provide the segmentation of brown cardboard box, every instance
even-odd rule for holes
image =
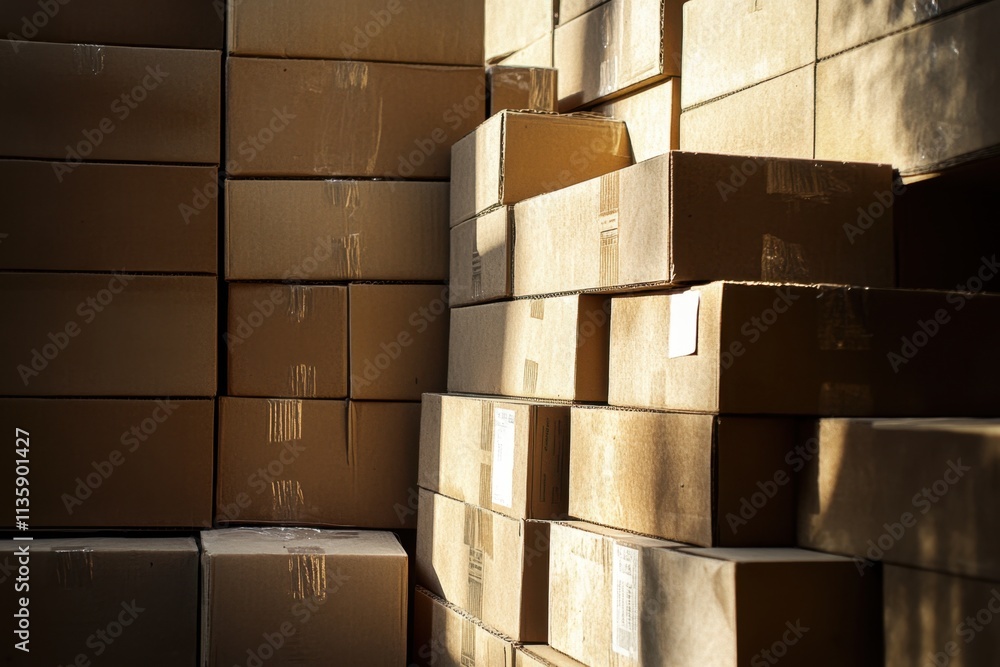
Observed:
[[[672,78],[653,85],[626,96],[597,106],[594,111],[609,117],[624,121],[628,131],[632,152],[636,162],[640,162],[656,156],[664,154],[679,147],[680,78]]]
[[[569,111],[626,93],[664,78],[681,75],[682,0],[609,0],[573,20],[556,27],[554,41],[554,63],[559,72],[559,107],[561,111]]]
[[[631,411],[605,407],[574,407],[572,411],[569,477],[569,515],[590,522],[700,546],[769,547],[795,546],[795,469],[786,461],[802,443],[793,419]]]
[[[610,299],[599,295],[571,295],[534,300],[521,300],[461,308],[453,310],[448,365],[448,392],[467,393],[572,401],[604,402],[607,397],[608,326]]]
[[[0,160],[0,180],[6,185],[0,193],[0,209],[5,211],[4,235],[0,238],[0,269],[9,270],[172,272],[218,274],[218,207],[215,200],[218,192],[218,176],[215,167],[140,165],[90,163],[78,166],[72,176],[60,182],[53,176],[53,168],[63,163],[38,161]]]
[[[820,419],[798,463],[802,468],[798,539],[801,546],[865,559],[866,568],[880,561],[1000,581],[1000,545],[995,538],[997,471],[992,463],[1000,453],[1000,422],[969,420],[868,420]]]
[[[561,25],[587,12],[608,0],[559,0],[558,15],[558,24]]]
[[[217,289],[215,277],[55,273],[8,273],[0,275],[0,309],[4,314],[8,325],[0,328],[0,349],[4,355],[0,380],[0,396],[209,397],[216,393],[216,351]]]
[[[36,539],[31,542],[2,541],[0,557],[9,578],[10,594],[4,596],[4,612],[14,630],[13,638],[5,642],[0,658],[5,665],[26,666],[44,664],[67,665],[148,665],[152,667],[171,667],[196,664],[198,639],[198,547],[192,538],[134,538],[82,537],[63,539]],[[31,570],[20,584],[15,583],[19,565]],[[19,612],[25,619],[27,636],[18,636]],[[25,640],[25,652],[15,646]],[[26,558],[19,549],[30,550]]]
[[[679,411],[846,416],[996,416],[1000,411],[992,392],[1000,363],[981,333],[1000,326],[1000,299],[994,296],[944,292],[727,283],[714,283],[673,293],[617,298],[612,307],[609,404]]]
[[[433,394],[424,394],[420,424],[420,460],[418,482],[421,487],[467,503],[475,504],[516,519],[552,519],[566,517],[569,464],[569,407],[499,399]]]
[[[557,70],[546,67],[517,67],[502,65],[495,65],[487,69],[487,77],[489,92],[489,108],[488,115],[492,116],[504,110],[527,110],[553,112],[557,109],[556,89],[557,83]]]
[[[735,3],[725,0],[698,0],[685,3],[683,11],[684,26],[682,88],[681,98],[683,110],[749,87],[816,62],[817,16],[816,0],[774,0],[769,2]]]
[[[451,307],[490,302],[511,297],[512,291],[512,280],[514,213],[514,206],[500,206],[451,228],[449,299]]]
[[[485,62],[490,63],[496,62],[536,41],[552,34],[555,15],[554,0],[485,0]]]
[[[383,61],[401,63],[458,65],[479,65],[483,63],[484,15],[483,3],[463,0],[344,0],[333,4],[325,0],[299,0],[291,5],[284,0],[240,0],[228,4],[228,49],[231,54],[291,58],[339,59],[358,61]]]
[[[411,516],[397,512],[396,506],[407,506],[410,489],[415,488],[420,407],[417,403],[356,402],[286,399],[248,399],[224,397],[220,399],[218,500],[215,519],[219,525],[262,524],[335,526],[397,529],[417,527]]]
[[[995,62],[1000,54],[1000,42],[995,38],[1000,28],[1000,3],[987,2],[858,48],[818,63],[816,91],[816,157],[822,159],[878,161],[894,164],[904,176],[933,172],[986,155],[996,154],[1000,143],[1000,125],[995,122],[1000,96],[1000,69],[980,66],[985,62]],[[905,132],[886,132],[884,128],[905,128]]]
[[[806,66],[705,104],[682,111],[680,115],[680,146],[681,150],[742,155],[763,155],[788,158],[811,159],[814,153],[815,109],[815,64]]]
[[[391,533],[278,528],[217,530],[202,533],[202,666],[219,667],[247,663],[251,657],[274,656],[271,663],[398,665],[406,661],[407,555]]]
[[[329,180],[325,181],[261,180],[227,181],[226,186],[227,263],[226,275],[229,280],[445,280],[448,276],[448,183]]]
[[[547,636],[549,522],[518,520],[421,489],[419,499],[417,546],[417,578],[419,584],[464,610],[487,625],[517,641],[544,642]]]
[[[652,284],[696,283],[720,279],[843,284],[892,287],[894,282],[891,211],[870,227],[855,234],[844,232],[881,192],[892,198],[892,170],[888,165],[847,164],[673,152],[568,188],[521,202],[515,206],[514,297],[570,291],[630,287]]]
[[[202,528],[211,526],[214,455],[214,401],[167,399],[147,400],[71,399],[0,399],[0,418],[6,431],[23,436],[26,442],[18,442],[16,459],[30,461],[30,527],[35,528]],[[12,463],[7,478],[11,489],[17,488],[16,468]],[[2,523],[9,529],[20,515],[13,512]]]
[[[62,161],[52,164],[52,177],[60,182],[72,178],[75,168],[84,160],[218,164],[220,156],[221,52],[213,51],[0,41],[0,99],[18,100],[18,104],[5,104],[0,111],[0,125],[8,129],[0,139],[0,154],[6,157],[50,158]]]
[[[486,89],[484,68],[409,65],[352,61],[269,59],[235,57],[227,59],[227,172],[234,177],[332,177],[448,179],[450,171],[450,149],[453,143],[473,130],[486,116]]]
[[[985,581],[895,566],[884,566],[884,594],[885,667],[910,667],[914,665],[932,665],[936,667],[988,667],[994,664],[1000,651],[1000,625],[993,622],[1000,611],[1000,584],[996,581]]]
[[[550,600],[550,646],[586,664],[709,666],[772,664],[776,658],[789,665],[881,665],[881,582],[878,576],[860,577],[850,559],[794,549],[695,549],[576,522],[552,525]]]
[[[66,0],[6,0],[0,7],[0,34],[12,42],[11,47],[16,50],[21,40],[48,42],[221,50],[224,43],[223,4],[201,0],[146,0],[139,4],[131,0],[91,0],[85,4]]]
[[[418,586],[415,593],[413,652],[414,664],[423,667],[433,667],[439,665],[448,665],[476,667],[520,667],[520,663],[515,663],[515,643],[484,624],[463,610]]]
[[[554,64],[553,49],[553,34],[549,33],[516,52],[499,61],[499,65],[507,66],[552,68]]]
[[[489,119],[452,148],[452,179],[450,220],[453,226],[501,204],[512,204],[532,196],[562,188],[633,164],[625,123],[607,119],[505,111]]]
[[[546,645],[539,645],[522,645],[517,647],[515,653],[515,661],[516,667],[585,667],[584,665]]]

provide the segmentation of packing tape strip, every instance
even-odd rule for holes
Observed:
[[[322,549],[318,547],[288,547],[287,551],[289,555],[288,567],[290,576],[290,592],[293,599],[298,600],[310,599],[318,602],[326,600],[327,588],[327,579],[326,556]]]
[[[268,435],[270,443],[280,443],[301,440],[302,436],[302,401],[295,399],[268,399]]]
[[[802,283],[809,282],[809,269],[804,250],[801,244],[787,243],[778,237],[770,234],[764,234],[762,238],[761,265],[761,272],[760,279],[765,282],[797,282]]]
[[[73,57],[77,75],[86,73],[96,76],[102,73],[104,68],[105,53],[103,47],[92,44],[77,44],[73,46]]]
[[[58,585],[63,589],[81,588],[89,585],[93,582],[94,572],[93,554],[91,548],[79,547],[77,548],[56,549],[54,552],[56,560],[56,577]]]
[[[872,335],[866,324],[866,294],[864,290],[843,287],[823,289],[820,301],[820,311],[818,319],[817,341],[819,349],[825,351],[858,351],[870,349]]]
[[[309,314],[312,297],[312,291],[311,287],[303,285],[289,285],[288,317],[297,323],[303,322]]]
[[[480,448],[485,451],[492,453],[493,434],[495,414],[495,405],[493,401],[485,400],[481,402],[481,421]]]
[[[290,367],[289,374],[290,390],[293,396],[308,398],[317,396],[317,370],[315,366],[304,364],[297,364]]]
[[[777,194],[806,199],[826,199],[829,193],[823,182],[818,168],[809,163],[794,162],[780,159],[771,159],[766,162],[766,194]]]
[[[600,286],[607,287],[617,285],[619,278],[619,223],[620,181],[619,172],[611,172],[600,177],[600,208],[598,217],[600,252],[600,265],[599,274]]]
[[[537,110],[548,111],[554,111],[555,109],[553,102],[555,98],[555,79],[553,71],[547,69],[537,68],[531,68],[529,71],[530,80],[529,93],[529,108]]]
[[[480,463],[479,486],[479,495],[478,504],[483,507],[492,507],[492,463]]]
[[[471,269],[471,295],[474,300],[480,300],[483,295],[482,266],[482,259],[478,249],[478,243],[475,239],[472,250]]]
[[[360,279],[362,276],[361,255],[361,232],[356,232],[347,234],[337,240],[339,247],[338,264],[336,268],[337,273],[349,279]]]
[[[821,385],[819,400],[819,407],[821,415],[834,417],[841,416],[861,416],[873,413],[874,403],[871,388],[866,384],[826,382]]]
[[[462,667],[477,665],[476,658],[476,634],[477,628],[475,624],[471,619],[463,618],[461,645],[461,663]]]
[[[489,463],[480,463],[479,491],[479,505],[485,507],[492,507],[492,459],[494,424],[494,401],[481,401],[480,450],[489,457]]]
[[[527,395],[532,396],[536,393],[538,376],[538,362],[529,359],[525,359],[523,377],[523,383],[522,390]]]
[[[545,314],[545,299],[535,299],[531,301],[529,314],[532,319],[544,320]]]
[[[305,506],[303,488],[298,480],[283,479],[271,481],[272,515],[275,519],[285,521],[293,521],[298,519],[300,512]]]

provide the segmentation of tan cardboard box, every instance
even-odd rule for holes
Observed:
[[[501,204],[512,204],[532,196],[559,189],[633,164],[626,127],[622,122],[599,118],[505,111],[489,119],[452,148],[452,179],[450,220],[453,226]]]
[[[420,459],[418,483],[423,488],[518,519],[553,519],[566,517],[569,464],[569,407],[500,399],[436,394],[424,394],[420,424]]]
[[[213,469],[214,465],[214,401],[166,399],[151,400],[69,399],[0,399],[0,420],[7,432],[17,433],[16,460],[28,460],[30,489],[29,526],[35,528],[203,528],[212,526]],[[19,488],[14,462],[7,476],[11,490]],[[16,509],[2,522],[10,529],[21,514]]]
[[[608,0],[559,0],[557,23],[561,25],[587,12]]]
[[[514,216],[514,206],[500,206],[451,228],[450,260],[449,303],[452,307],[482,303],[508,298],[512,295],[512,279]]]
[[[161,667],[196,664],[198,640],[198,548],[193,538],[164,538],[78,537],[52,540],[37,537],[31,542],[4,541],[0,549],[0,560],[9,571],[11,592],[5,601],[5,609],[12,614],[13,639],[5,643],[0,655],[3,664],[24,667],[42,664],[75,665],[95,664],[146,665]],[[23,580],[29,584],[14,594],[19,565],[31,571]],[[19,629],[18,613],[29,620]],[[24,640],[24,651],[15,646]],[[25,559],[20,549],[31,552]]]
[[[499,61],[499,65],[507,66],[552,68],[554,64],[553,49],[553,34],[549,33],[516,52]]]
[[[552,34],[555,16],[555,0],[485,0],[485,62],[490,63],[496,62],[536,41]],[[475,26],[462,26],[462,30]]]
[[[517,667],[585,667],[584,665],[546,645],[533,644],[517,646],[515,653],[516,658],[515,663]]]
[[[572,186],[515,205],[514,297],[573,291],[730,279],[777,282],[824,283],[892,287],[894,250],[891,210],[876,223],[855,234],[845,232],[881,192],[892,199],[892,170],[888,165],[848,164],[675,152]]]
[[[520,663],[515,663],[516,645],[512,640],[501,635],[461,609],[417,585],[415,592],[414,609],[414,630],[412,656],[419,667],[433,667],[437,665],[460,665],[472,667],[520,667]]]
[[[503,65],[495,65],[487,69],[487,78],[489,90],[489,108],[488,115],[492,116],[504,110],[527,110],[553,112],[557,109],[556,89],[557,83],[557,70],[546,67],[518,67]]]
[[[60,182],[70,179],[82,160],[216,164],[220,162],[221,102],[221,53],[216,51],[0,41],[0,99],[19,101],[0,108],[0,125],[8,129],[0,139],[0,154],[6,157],[49,158],[61,161],[52,164],[52,178]]]
[[[698,546],[772,547],[795,546],[795,469],[787,461],[803,443],[793,419],[631,411],[605,407],[576,407],[572,408],[569,477],[569,517]]]
[[[250,656],[273,656],[309,664],[401,664],[406,660],[407,632],[407,555],[392,533],[278,528],[217,530],[202,533],[202,666],[217,667],[246,663]]]
[[[447,379],[449,320],[447,287],[439,285],[407,285],[351,284],[349,288],[350,304],[350,393],[351,399],[419,401],[423,393],[444,390]]]
[[[417,546],[417,582],[501,633],[519,642],[545,642],[547,634],[549,522],[518,520],[421,489],[419,499]]]
[[[785,286],[762,284],[714,283],[672,293],[616,298],[612,307],[609,404],[663,410],[752,414],[794,414],[828,416],[997,416],[1000,411],[991,393],[1000,364],[982,333],[1000,325],[1000,298],[983,294],[813,286]]]
[[[448,179],[450,172],[450,149],[453,143],[470,132],[486,118],[485,70],[481,67],[449,67],[347,61],[234,57],[227,59],[227,174],[238,177],[344,177],[404,179]]]
[[[265,283],[229,283],[228,330],[223,338],[228,351],[228,393],[235,397],[346,398],[348,390],[348,288],[344,286]]]
[[[452,313],[448,369],[448,392],[467,393],[557,400],[603,402],[607,399],[609,313],[610,299],[600,295],[571,295],[542,299],[512,301],[455,309]]]
[[[334,3],[323,0],[299,0],[291,5],[282,0],[239,0],[228,3],[228,49],[230,54],[287,58],[337,59],[357,61],[383,61],[399,63],[459,65],[481,65],[483,61],[484,13],[483,3],[463,0],[344,0]]]
[[[320,281],[353,280],[445,280],[448,276],[448,183],[338,180],[231,180],[226,182],[226,277],[230,280],[297,280]]]
[[[0,275],[0,311],[5,313],[7,325],[0,328],[0,350],[3,356],[0,396],[211,397],[217,392],[217,285],[215,276],[157,276],[124,274],[28,273],[7,273]]]
[[[635,162],[640,162],[679,148],[680,116],[680,79],[675,77],[655,84],[618,99],[596,106],[593,111],[625,122]]]
[[[550,646],[584,663],[616,666],[666,664],[692,667],[766,664],[778,657],[790,665],[843,664],[881,666],[881,581],[877,576],[860,577],[851,559],[795,549],[697,549],[576,522],[552,525],[550,600]]]

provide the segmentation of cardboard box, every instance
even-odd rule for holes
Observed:
[[[475,504],[516,519],[552,519],[566,517],[569,467],[569,407],[499,399],[433,394],[424,394],[420,427],[420,460],[418,482],[421,487],[467,503]]]
[[[637,163],[679,148],[680,79],[672,78],[618,99],[596,106],[593,111],[625,122],[628,132],[633,155]]]
[[[668,77],[681,75],[682,0],[609,0],[575,19],[556,27],[554,41],[554,63],[559,72],[559,111],[569,111],[623,94]]]
[[[517,647],[515,653],[515,662],[517,667],[586,667],[575,660],[559,652],[547,645],[539,645],[522,645]]]
[[[59,182],[70,179],[81,160],[218,164],[220,156],[221,52],[211,51],[1,41],[0,46],[0,98],[20,101],[0,108],[0,124],[8,129],[0,140],[0,153],[6,157],[49,158],[61,161],[52,165],[52,177]]]
[[[444,390],[447,381],[446,368],[448,352],[449,313],[447,305],[447,288],[440,285],[393,285],[353,284],[349,286],[350,302],[350,393],[352,399],[418,401],[423,393]]]
[[[559,0],[557,23],[561,25],[589,11],[595,7],[608,1],[606,0]]]
[[[881,582],[878,576],[861,577],[850,559],[794,549],[696,549],[575,522],[552,525],[550,600],[550,646],[586,664],[711,666],[764,664],[780,655],[788,665],[835,664],[881,666]]]
[[[557,70],[546,67],[515,67],[503,65],[498,65],[487,68],[487,78],[489,90],[489,108],[488,115],[492,116],[504,110],[526,110],[554,112],[557,106],[556,90],[557,82]]]
[[[613,300],[609,403],[614,405],[682,411],[758,414],[794,414],[828,416],[998,416],[998,407],[990,396],[1000,365],[981,333],[1000,324],[1000,301],[994,296],[968,293],[726,283],[715,283],[674,293]]]
[[[801,546],[865,559],[867,567],[878,561],[1000,581],[1000,544],[993,539],[996,471],[991,462],[1000,450],[1000,422],[975,420],[866,420],[820,419],[808,443],[802,477],[798,538]]]
[[[545,642],[547,634],[549,522],[518,520],[421,489],[419,493],[417,548],[417,578],[419,584],[464,610],[487,625],[519,642]]]
[[[8,432],[23,436],[27,442],[19,441],[16,459],[30,461],[30,527],[35,528],[198,528],[211,527],[214,456],[214,401],[167,399],[147,400],[73,399],[0,399],[0,419]],[[11,489],[17,488],[16,468],[12,463],[7,478]],[[11,513],[3,522],[3,527],[12,528],[19,514]]]
[[[817,16],[816,0],[777,0],[766,3],[735,3],[724,0],[698,0],[685,3],[683,10],[684,31],[681,104],[684,109],[727,95],[816,62]]]
[[[559,189],[633,164],[626,128],[623,122],[599,118],[504,111],[488,120],[454,146],[451,153],[453,162],[450,219],[453,226],[501,204],[512,204],[532,196]]]
[[[98,664],[167,667],[196,664],[198,640],[198,547],[192,538],[137,538],[83,537],[60,539],[40,539],[37,535],[32,542],[4,541],[0,547],[0,558],[8,572],[10,592],[5,598],[4,611],[12,617],[23,609],[29,621],[28,637],[18,637],[17,622],[12,620],[13,638],[5,643],[0,658],[7,665],[23,666],[45,664],[70,665]],[[29,549],[30,587],[14,593],[21,548]],[[19,607],[20,598],[29,601],[28,607]],[[27,639],[24,652],[15,645]]]
[[[793,419],[631,411],[605,407],[574,407],[572,411],[569,477],[569,516],[634,532],[702,546],[753,547],[795,546],[795,468],[787,462],[803,442]]]
[[[499,61],[499,65],[507,66],[552,68],[554,64],[553,47],[553,34],[549,33],[516,52]]]
[[[413,652],[414,664],[423,667],[432,667],[436,665],[466,665],[470,667],[515,667],[515,657],[516,645],[512,640],[501,635],[461,609],[426,590],[418,586],[415,593]]]
[[[448,185],[444,183],[329,180],[324,181],[264,180],[227,181],[226,185],[227,275],[228,280],[446,280],[448,276]]]
[[[467,393],[572,401],[604,402],[607,397],[608,328],[610,299],[597,295],[571,295],[534,300],[521,300],[461,308],[453,310],[448,365],[448,392]]]
[[[490,63],[496,62],[540,39],[551,36],[554,27],[555,11],[553,0],[485,0],[485,62]],[[468,28],[462,25],[463,30]]]
[[[682,111],[680,115],[680,148],[686,151],[808,159],[813,158],[815,134],[815,65],[811,64],[702,105]]]
[[[484,4],[459,0],[405,2],[401,0],[348,0],[332,4],[324,0],[308,0],[291,5],[279,0],[241,0],[228,5],[228,48],[230,54],[290,58],[337,59],[359,61],[383,61],[401,63],[458,65],[479,65],[483,63]]]
[[[483,68],[428,66],[342,61],[234,57],[227,59],[227,173],[234,177],[330,177],[448,179],[450,172],[450,149],[453,143],[470,132],[486,118],[486,76]]]
[[[500,206],[451,228],[450,260],[449,303],[452,307],[489,302],[507,298],[512,295],[512,282],[514,211],[514,206]]]
[[[218,176],[215,167],[139,165],[91,163],[78,166],[72,177],[59,182],[52,174],[63,163],[38,161],[0,160],[0,180],[7,185],[0,194],[0,208],[5,211],[4,235],[0,244],[0,269],[9,270],[176,272],[218,274],[218,207],[215,200],[204,193],[218,192]]]
[[[1000,4],[987,2],[894,35],[820,62],[817,69],[816,102],[816,157],[820,159],[879,161],[894,164],[904,176],[932,172],[988,155],[996,155],[1000,141],[1000,125],[994,122],[995,111],[1000,103],[1000,73],[996,68],[982,67],[982,62],[996,62],[1000,49],[996,36],[1000,27]],[[898,132],[886,132],[884,128],[906,128]]]
[[[220,399],[219,436],[219,470],[216,515],[217,525],[263,524],[337,526],[396,529],[417,527],[412,515],[396,510],[408,506],[408,495],[416,485],[417,453],[415,444],[420,430],[420,407],[417,403],[361,402],[285,399],[250,399],[224,397]]]
[[[348,288],[344,286],[265,283],[229,283],[228,330],[223,338],[228,351],[228,391],[230,395],[247,397],[346,398],[348,391]]]
[[[47,42],[202,49],[223,49],[224,37],[222,6],[200,0],[152,0],[140,4],[129,0],[99,0],[80,4],[64,0],[49,3],[36,0],[7,0],[0,9],[0,34],[19,47],[22,40]]]
[[[3,355],[0,396],[209,397],[216,393],[217,315],[217,286],[215,277],[109,274],[39,273],[7,273],[0,275],[0,310],[6,314],[8,325],[0,329],[0,349]]]
[[[891,211],[857,234],[844,233],[881,192],[892,198],[892,170],[888,165],[847,164],[675,152],[515,205],[514,296],[531,296],[568,291],[631,287],[653,284],[695,283],[720,279],[843,284],[891,287],[894,283]]]
[[[202,533],[202,666],[217,667],[246,663],[249,655],[274,655],[278,662],[298,661],[307,664],[402,664],[406,659],[407,555],[391,533],[274,528],[217,530]]]

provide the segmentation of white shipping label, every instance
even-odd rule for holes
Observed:
[[[613,556],[612,597],[612,623],[613,641],[612,646],[615,653],[631,658],[638,657],[638,629],[639,618],[638,583],[638,549],[615,544]]]
[[[668,340],[668,358],[674,358],[692,355],[697,352],[698,328],[698,320],[700,301],[700,293],[693,291],[689,291],[670,295],[670,310]]]
[[[493,453],[492,474],[492,502],[503,507],[511,508],[513,504],[513,484],[515,433],[515,410],[501,408],[494,408],[493,438],[492,449]]]

